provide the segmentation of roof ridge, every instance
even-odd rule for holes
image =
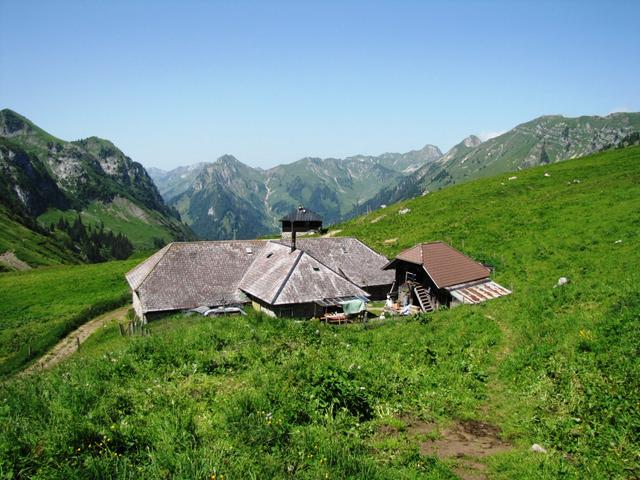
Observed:
[[[155,253],[157,254],[165,250],[155,261],[147,274],[142,277],[135,288],[133,288],[134,291],[138,289],[155,269],[160,262],[176,242],[171,242]],[[142,262],[125,274],[125,279],[131,273],[139,267],[143,265],[148,259]]]
[[[304,251],[298,249],[299,255],[295,260],[292,266],[277,291],[272,300],[270,304],[274,305],[279,295],[280,295],[286,284],[289,280],[292,274],[299,262],[301,258],[305,253]]]
[[[315,260],[323,266],[333,273],[346,280],[356,287],[361,288],[361,287],[344,275],[341,274],[330,267],[320,260],[318,259],[313,255],[305,251],[302,252],[314,260]]]
[[[280,289],[278,293],[274,298],[272,302],[275,306],[277,299],[280,295],[284,289],[290,278],[300,262],[302,261],[303,257],[308,257],[313,260],[319,263],[323,267],[331,274],[335,275],[339,280],[345,282],[349,284],[353,287],[367,296],[370,296],[364,289],[349,279],[341,275],[310,254],[306,252],[301,250],[301,254],[296,260],[285,280],[282,284]]]
[[[230,243],[253,242],[267,242],[277,240],[275,239],[237,239],[235,240],[203,240],[183,241],[171,242],[171,244],[183,245],[187,244],[216,243]]]
[[[384,255],[378,252],[371,247],[367,244],[358,238],[356,237],[331,237],[334,238],[346,238],[354,240],[362,245],[369,250],[377,255],[382,257],[386,259],[388,262],[388,258]]]

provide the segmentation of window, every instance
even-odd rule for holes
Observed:
[[[273,252],[271,252],[267,254],[266,257],[266,258],[270,258],[273,254]]]
[[[316,271],[320,271],[320,268],[317,266],[313,266],[313,270]]]

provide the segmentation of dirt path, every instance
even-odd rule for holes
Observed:
[[[61,361],[77,351],[78,343],[82,343],[97,330],[109,322],[124,316],[131,305],[127,305],[116,310],[111,311],[101,315],[87,322],[69,334],[59,342],[48,352],[35,363],[20,373],[20,375],[25,375],[51,368],[56,365]]]
[[[503,341],[496,352],[495,363],[488,368],[489,380],[487,385],[488,399],[479,409],[480,420],[459,420],[440,429],[437,424],[425,422],[415,419],[403,419],[408,423],[406,432],[409,439],[419,439],[420,452],[424,455],[435,456],[447,462],[458,477],[462,480],[486,480],[489,474],[486,462],[491,456],[509,451],[514,448],[510,442],[503,438],[501,430],[496,424],[502,423],[505,398],[511,398],[497,378],[498,365],[510,354],[514,340],[513,332],[506,323],[489,315],[485,315],[487,319],[496,323],[503,334]]]

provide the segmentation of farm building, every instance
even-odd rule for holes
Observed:
[[[368,297],[368,293],[350,280],[335,271],[304,250],[292,248],[279,242],[269,242],[246,272],[239,285],[239,289],[248,296],[256,310],[264,312],[271,316],[312,317],[322,310],[319,304],[334,298],[338,299]]]
[[[318,305],[325,305],[333,301],[354,298],[382,299],[390,289],[393,281],[393,273],[381,269],[389,260],[374,251],[355,238],[308,238],[296,241],[275,240],[178,242],[169,244],[126,274],[132,293],[134,309],[139,317],[146,318],[162,312],[185,310],[203,306],[211,307],[252,303],[255,307],[275,316],[313,316]]]
[[[441,306],[454,306],[460,304],[478,303],[512,293],[491,280],[489,268],[477,262],[445,243],[441,242],[419,244],[402,252],[393,260],[383,267],[386,270],[395,270],[395,281],[392,295],[396,296],[400,307],[409,304],[419,306],[421,311],[432,311]]]

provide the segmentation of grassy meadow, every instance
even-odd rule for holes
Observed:
[[[52,238],[40,234],[26,227],[11,217],[11,216],[4,206],[0,205],[0,254],[10,250],[21,260],[32,266],[37,266],[56,265],[74,263],[79,263],[79,259],[74,256],[61,245],[57,244]],[[0,272],[4,271],[1,264],[0,266]]]
[[[63,211],[51,209],[38,217],[38,222],[48,226],[64,218],[71,223],[80,215],[84,224],[94,226],[102,224],[109,230],[125,235],[132,243],[137,250],[146,250],[154,248],[154,240],[161,240],[167,243],[172,241],[172,237],[163,220],[159,214],[139,208],[127,200],[119,199],[118,201],[107,204],[97,201],[91,202],[84,210],[79,213],[73,210]]]
[[[464,306],[412,319],[375,321],[368,325],[327,326],[314,321],[274,320],[257,315],[205,319],[178,315],[151,323],[149,336],[121,337],[115,324],[96,333],[73,357],[52,370],[0,384],[0,478],[179,478],[190,479],[281,478],[444,479],[465,478],[530,479],[640,477],[640,224],[640,148],[629,148],[460,185],[392,206],[335,227],[341,235],[354,235],[389,256],[422,241],[445,240],[477,259],[495,266],[495,280],[514,291],[510,296],[475,306]],[[471,473],[464,458],[439,458],[428,451],[429,442],[441,440],[453,425],[474,420],[495,426],[510,447],[495,455],[480,458]],[[3,317],[9,317],[16,332],[22,310],[46,309],[40,289],[18,294],[10,279],[27,279],[39,272],[0,275]],[[63,267],[44,284],[58,284],[58,294],[46,297],[70,303],[87,288],[80,276],[68,276]],[[107,289],[115,294],[123,284],[124,264],[113,265],[112,275]],[[541,444],[548,453],[529,452],[533,443]],[[561,275],[569,279],[568,285],[553,288]],[[30,317],[33,328],[48,315]],[[85,270],[85,281],[99,273]]]
[[[11,374],[42,354],[73,329],[100,313],[113,309],[130,301],[130,294],[123,274],[139,262],[140,258],[132,260],[89,265],[61,266],[48,267],[22,272],[0,273],[0,376]]]

